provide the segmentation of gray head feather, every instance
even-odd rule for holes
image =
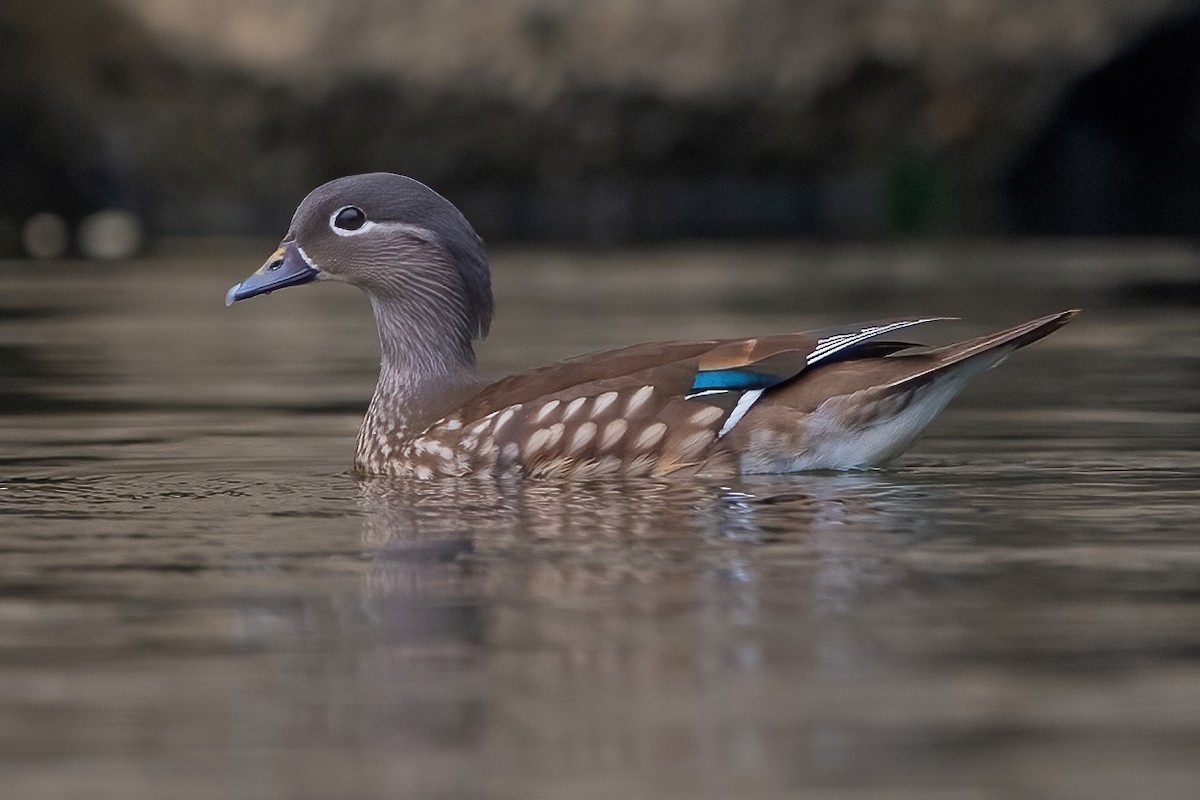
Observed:
[[[431,232],[437,239],[431,243],[442,249],[458,273],[471,338],[487,335],[493,315],[493,301],[488,260],[483,242],[467,220],[454,205],[436,192],[418,181],[394,173],[369,173],[336,179],[314,189],[299,206],[293,219],[292,233],[304,239],[303,225],[321,226],[325,235],[329,218],[347,203],[362,207],[369,219],[378,222],[397,222]]]

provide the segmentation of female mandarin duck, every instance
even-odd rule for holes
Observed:
[[[452,204],[421,183],[400,175],[377,173],[342,178],[318,187],[302,201],[279,248],[258,271],[228,291],[227,303],[320,279],[343,280],[367,292],[374,309],[382,350],[380,377],[356,443],[355,471],[420,478],[487,473],[567,478],[752,473],[865,468],[880,465],[900,454],[971,378],[1065,324],[1077,312],[1065,311],[965,342],[907,352],[916,346],[877,338],[933,319],[904,319],[841,329],[744,339],[650,343],[584,356],[520,373],[482,387],[476,380],[473,340],[486,334],[494,312],[488,261],[481,238]]]

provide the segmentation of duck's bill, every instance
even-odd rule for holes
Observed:
[[[311,263],[297,245],[290,243],[277,249],[260,269],[244,280],[230,288],[225,299],[227,307],[237,301],[268,293],[278,289],[310,282],[319,276],[319,270]]]

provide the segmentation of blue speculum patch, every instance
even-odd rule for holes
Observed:
[[[736,369],[709,370],[697,372],[693,381],[692,390],[725,389],[735,390],[760,389],[770,388],[780,380],[774,376],[749,370]]]

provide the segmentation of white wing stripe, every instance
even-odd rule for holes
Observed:
[[[856,344],[882,334],[935,320],[936,318],[900,321],[885,325],[868,327],[856,333],[841,334],[819,339],[817,347],[807,356],[806,363],[810,366],[819,361]]]
[[[707,389],[690,393],[685,396],[684,400],[690,400],[694,398],[716,394],[723,394],[733,390],[727,389]]]
[[[725,435],[740,421],[763,392],[763,389],[755,389],[746,392],[739,398],[734,408],[717,434],[717,439],[721,438]]]

